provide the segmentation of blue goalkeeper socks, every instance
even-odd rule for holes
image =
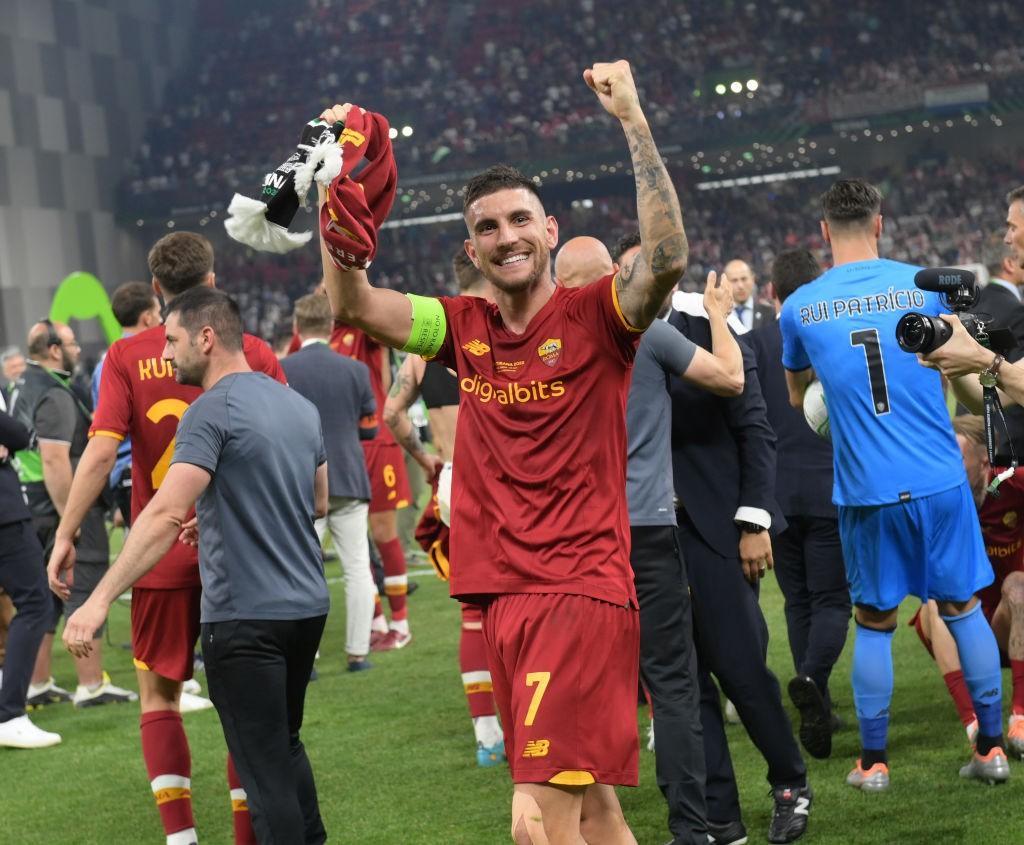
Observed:
[[[889,718],[889,711],[893,688],[893,667],[891,646],[894,630],[882,631],[864,627],[858,623],[856,628],[852,672],[852,684],[863,749],[873,761],[884,762]]]
[[[971,610],[961,616],[942,616],[956,643],[965,680],[974,705],[979,724],[979,751],[981,744],[980,738],[997,739],[1002,737],[1001,706],[1001,672],[998,646],[991,628],[982,613],[980,602]]]

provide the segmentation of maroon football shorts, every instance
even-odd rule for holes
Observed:
[[[402,448],[397,444],[374,445],[365,449],[366,464],[371,486],[370,513],[391,511],[407,507],[412,499]]]
[[[194,653],[200,630],[200,613],[201,587],[190,587],[175,589],[149,589],[136,587],[132,589],[131,620],[132,655],[137,668],[148,670],[168,679],[184,682],[192,677]]]
[[[638,784],[637,698],[639,651],[639,611],[579,595],[549,593],[501,594],[483,607],[484,631],[495,700],[500,714],[513,781],[569,785],[604,784],[634,786]]]

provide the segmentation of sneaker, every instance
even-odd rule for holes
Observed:
[[[394,650],[403,648],[411,642],[411,633],[402,633],[392,628],[384,638],[374,645],[371,638],[371,651],[383,651]]]
[[[53,746],[61,743],[62,739],[59,734],[43,730],[32,723],[26,714],[0,723],[0,746],[24,749],[33,749]]]
[[[210,699],[188,692],[183,691],[180,697],[179,704],[179,712],[183,714],[191,712],[195,712],[209,709],[214,707],[213,703]]]
[[[370,647],[371,651],[378,650],[377,646],[387,638],[389,631],[385,631],[371,630],[370,639]]]
[[[976,717],[965,727],[966,734],[969,742],[972,747],[976,745],[977,738],[979,731],[979,723]]]
[[[72,700],[72,694],[56,685],[52,675],[44,684],[30,684],[27,692],[26,709],[32,711],[48,705],[65,702]]]
[[[478,743],[476,752],[477,764],[480,767],[493,767],[503,765],[506,761],[504,742],[501,741],[490,747],[485,747],[482,743]]]
[[[847,785],[869,792],[879,792],[888,789],[890,783],[889,770],[887,765],[883,763],[876,763],[867,770],[862,769],[860,758],[858,759],[855,768],[847,775],[846,780]]]
[[[810,677],[798,676],[791,679],[788,685],[788,691],[790,698],[800,715],[799,738],[804,747],[811,756],[818,759],[825,759],[830,756],[832,745],[831,714],[818,687]]]
[[[1009,719],[1007,735],[1007,741],[1008,751],[1015,756],[1024,760],[1024,715],[1018,714],[1011,714]]]
[[[407,584],[407,591],[406,593],[407,597],[410,596],[418,590],[420,585],[416,580],[409,580]]]
[[[348,661],[347,666],[347,672],[362,672],[373,668],[373,665],[366,658],[353,661]]]
[[[741,821],[718,823],[707,821],[709,845],[745,845],[748,841],[747,831]]]
[[[1006,782],[1010,773],[1007,758],[1004,750],[998,746],[991,749],[986,755],[982,756],[975,751],[970,761],[960,769],[960,777],[965,778],[971,778],[983,781],[990,785]]]
[[[724,718],[727,725],[737,725],[741,724],[741,719],[735,706],[730,700],[726,699],[724,710]]]
[[[72,699],[75,707],[79,708],[102,705],[109,703],[120,703],[138,701],[138,695],[132,691],[114,686],[111,681],[110,676],[104,670],[100,684],[94,691],[83,685],[78,685]]]
[[[199,695],[201,692],[201,687],[198,681],[193,678],[183,682],[182,687],[182,692],[194,695]]]
[[[806,830],[814,794],[808,784],[802,787],[778,787],[773,790],[774,807],[768,834],[768,842],[773,843],[787,843],[795,841],[803,835]]]

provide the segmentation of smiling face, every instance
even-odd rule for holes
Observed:
[[[474,263],[497,290],[507,294],[524,292],[550,274],[550,252],[557,245],[558,228],[554,218],[546,215],[538,198],[525,188],[506,188],[480,197],[467,208],[465,216],[470,235],[465,244],[467,253]]]

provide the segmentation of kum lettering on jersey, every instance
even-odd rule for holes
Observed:
[[[451,536],[451,590],[454,597],[526,592],[568,593],[593,597],[621,605],[635,601],[629,558],[629,529],[625,498],[626,435],[624,414],[629,372],[640,334],[628,328],[617,308],[611,276],[582,289],[557,289],[520,336],[506,329],[496,306],[476,297],[440,298],[447,315],[448,333],[436,359],[457,372],[462,399],[454,449]]]
[[[201,388],[179,384],[175,379],[172,365],[162,359],[166,333],[161,325],[116,341],[108,350],[101,376],[100,398],[90,429],[90,437],[98,433],[121,439],[129,435],[132,447],[132,515],[133,521],[153,497],[166,475],[173,453],[178,423],[192,401],[201,394]],[[172,589],[199,585],[197,551],[176,541],[155,568],[137,582],[137,586],[155,589]],[[284,374],[269,347],[260,339],[245,334],[243,348],[250,367],[285,382]]]
[[[868,506],[888,504],[924,497],[956,487],[965,480],[962,458],[954,436],[938,373],[919,366],[916,356],[902,351],[895,338],[896,324],[903,315],[914,309],[933,316],[945,311],[938,294],[916,288],[913,281],[918,268],[882,258],[841,264],[790,294],[782,308],[779,324],[783,339],[783,365],[792,372],[813,368],[823,387],[828,406],[834,465],[833,502],[845,506]]]

